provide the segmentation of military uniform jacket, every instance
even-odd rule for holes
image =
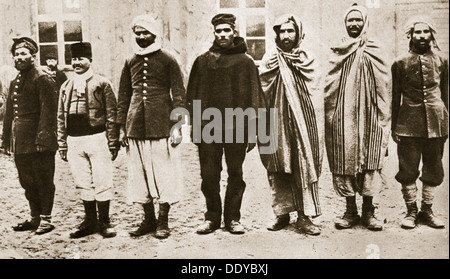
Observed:
[[[57,142],[57,126],[56,122],[57,104],[57,96],[56,85],[53,79],[41,70],[34,67],[26,71],[21,72],[17,76],[11,83],[6,105],[5,116],[3,126],[3,136],[2,134],[3,145],[8,147],[16,154],[23,154],[37,152],[37,145],[41,146],[44,151],[56,151],[58,147]]]
[[[398,57],[392,65],[393,94],[392,107],[392,127],[393,133],[399,136],[411,137],[432,138],[444,137],[448,136],[448,60],[435,50],[431,50],[423,54],[418,54],[412,50],[408,54]]]
[[[121,74],[118,101],[118,123],[126,126],[127,137],[144,140],[147,139],[168,138],[174,122],[170,120],[170,114],[174,108],[186,108],[186,102],[185,89],[183,83],[183,77],[179,66],[174,57],[162,50],[157,51],[146,55],[134,55],[126,61]]]
[[[110,81],[104,77],[95,74],[86,81],[86,99],[87,112],[89,120],[89,124],[91,128],[104,127],[106,131],[106,135],[108,142],[109,149],[119,149],[119,128],[116,122],[117,112],[117,101]],[[72,79],[68,79],[61,87],[59,96],[58,115],[58,142],[60,150],[67,150],[67,129],[67,115],[70,110],[72,95],[77,93],[73,91],[74,82]]]

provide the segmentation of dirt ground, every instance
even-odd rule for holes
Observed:
[[[118,235],[114,238],[104,239],[98,234],[75,240],[70,239],[69,234],[83,219],[83,208],[69,170],[68,164],[57,157],[55,178],[56,190],[53,219],[57,229],[40,237],[31,232],[14,232],[11,227],[29,216],[28,205],[18,181],[17,174],[12,157],[0,154],[0,251],[0,259],[188,259],[361,259],[370,258],[393,259],[449,259],[449,218],[448,143],[445,152],[446,179],[444,183],[438,190],[434,208],[436,215],[445,221],[446,229],[436,230],[423,225],[408,231],[401,229],[400,224],[405,209],[399,185],[393,178],[397,170],[396,146],[391,142],[390,154],[383,172],[385,180],[380,196],[376,198],[379,208],[379,216],[386,220],[382,232],[372,232],[360,227],[340,232],[334,228],[333,219],[342,214],[345,207],[344,200],[336,195],[332,187],[328,163],[324,160],[324,169],[321,179],[320,198],[323,215],[313,220],[322,228],[321,236],[306,236],[296,232],[293,223],[287,229],[272,233],[265,228],[274,216],[271,209],[269,186],[256,149],[249,153],[244,164],[244,174],[247,185],[242,206],[242,222],[248,231],[243,235],[233,235],[220,229],[209,235],[196,235],[196,227],[203,221],[204,199],[200,190],[199,164],[196,146],[192,144],[183,144],[179,146],[183,155],[183,168],[185,179],[184,199],[172,207],[170,214],[171,237],[161,241],[149,235],[134,239],[127,234],[143,218],[141,209],[126,203],[125,188],[127,174],[125,150],[121,150],[115,163],[114,181],[115,195],[111,211]],[[222,184],[224,190],[226,183],[226,175],[223,171]],[[293,214],[291,224],[296,219]],[[359,207],[362,201],[358,198]]]

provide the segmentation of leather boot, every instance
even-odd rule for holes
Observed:
[[[129,232],[130,236],[134,237],[138,237],[155,231],[157,225],[157,221],[155,215],[154,205],[153,202],[149,202],[151,203],[143,204],[144,214],[144,219],[137,229],[131,232]]]
[[[104,238],[108,238],[115,237],[117,234],[110,222],[109,213],[110,203],[109,199],[108,201],[97,201],[98,214],[99,220],[99,227],[100,233]]]
[[[421,210],[419,213],[418,217],[418,221],[429,226],[433,228],[438,228],[440,229],[445,227],[444,223],[439,219],[435,216],[432,210],[432,204],[429,204],[422,202],[421,206]]]
[[[401,227],[405,229],[412,229],[416,227],[416,222],[418,211],[417,202],[414,202],[410,203],[406,203],[407,211],[406,215],[402,221]]]
[[[297,225],[297,230],[298,228],[299,232],[304,233],[310,235],[319,235],[321,232],[320,228],[313,223],[312,222],[309,217],[305,215],[301,212],[298,212]]]
[[[70,234],[70,238],[79,238],[99,232],[98,231],[98,224],[96,206],[96,201],[83,201],[83,203],[85,211],[85,218],[83,222],[79,225],[78,230]]]
[[[170,204],[168,203],[163,203],[159,205],[159,213],[156,231],[155,236],[156,238],[163,239],[167,238],[170,234],[170,230],[168,224],[168,216],[170,208]]]
[[[343,216],[344,217],[342,217],[335,221],[335,227],[338,229],[348,229],[355,225],[357,225],[360,221],[360,217],[358,214],[357,208],[356,204],[351,204],[347,203],[346,210]]]
[[[288,214],[284,214],[282,215],[276,216],[276,218],[275,222],[268,227],[266,228],[270,231],[277,231],[282,229],[289,225],[290,221],[290,215]]]
[[[374,204],[364,204],[363,202],[362,209],[361,222],[363,226],[367,227],[367,229],[374,231],[381,231],[383,227],[381,221],[376,218],[375,213],[375,206],[372,205]]]

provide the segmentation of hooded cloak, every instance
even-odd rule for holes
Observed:
[[[330,169],[333,174],[348,175],[354,175],[365,170],[377,170],[382,168],[383,160],[387,153],[387,149],[390,133],[391,111],[390,113],[391,93],[388,87],[389,74],[384,54],[376,42],[368,39],[367,32],[369,21],[366,8],[359,6],[352,6],[347,10],[344,19],[351,11],[358,11],[363,15],[364,25],[360,35],[356,38],[346,36],[339,45],[331,48],[333,52],[330,61],[331,68],[327,76],[325,91],[325,119],[326,147]]]

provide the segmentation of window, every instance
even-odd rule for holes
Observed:
[[[253,57],[255,61],[260,61],[262,58],[266,50],[266,27],[267,17],[266,0],[217,0],[218,10],[222,13],[233,13],[236,17],[236,29],[241,37],[242,37],[246,40],[248,48],[248,53]]]
[[[81,0],[37,0],[37,15],[38,41],[40,48],[40,61],[41,65],[44,65],[46,56],[50,53],[55,54],[58,58],[59,64],[71,65],[70,45],[71,43],[78,42],[83,40],[83,31],[81,17],[81,9],[80,4]]]

